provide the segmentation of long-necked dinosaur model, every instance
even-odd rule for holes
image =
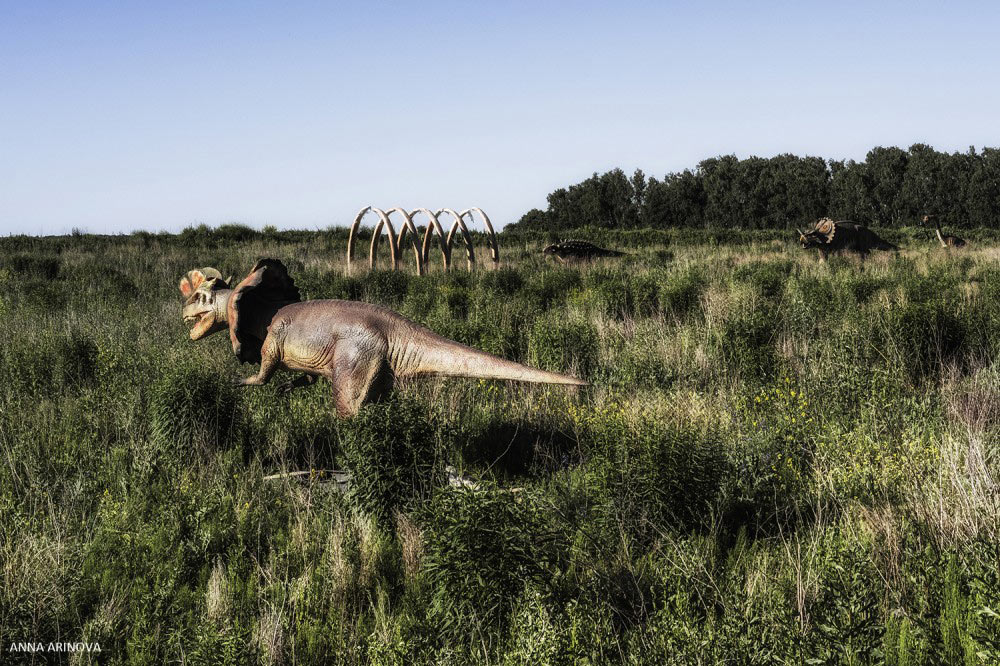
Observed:
[[[409,233],[417,264],[417,273],[422,275],[429,258],[432,236],[437,233],[442,252],[444,269],[449,270],[451,263],[451,248],[457,233],[460,229],[466,248],[468,269],[472,271],[476,263],[472,239],[465,218],[473,221],[478,213],[483,222],[489,243],[493,264],[499,264],[499,251],[496,235],[490,220],[484,211],[477,207],[465,209],[460,214],[449,208],[438,209],[435,213],[426,208],[418,208],[407,212],[404,208],[394,207],[387,211],[368,205],[359,211],[350,227],[346,257],[349,270],[353,263],[355,239],[360,223],[368,212],[374,212],[379,219],[374,230],[369,252],[369,268],[376,268],[377,252],[384,228],[388,237],[392,270],[398,270],[403,241]],[[413,217],[421,212],[429,219],[421,242]],[[446,236],[439,219],[443,212],[449,215],[455,220]],[[396,211],[404,218],[397,236],[390,218]]]
[[[829,218],[823,218],[817,221],[813,229],[807,232],[798,230],[800,243],[803,249],[816,248],[820,250],[821,260],[825,261],[829,253],[843,251],[849,251],[857,253],[864,259],[871,250],[898,250],[898,247],[882,239],[867,227],[862,225],[846,221],[835,221]]]
[[[384,307],[358,302],[335,300],[300,301],[299,292],[281,261],[263,258],[235,288],[231,288],[218,271],[208,268],[190,271],[180,282],[180,289],[186,300],[181,314],[186,322],[195,324],[189,333],[193,341],[228,327],[234,353],[243,362],[260,362],[259,374],[239,381],[240,385],[264,385],[280,367],[305,374],[285,385],[285,390],[314,383],[317,377],[325,377],[331,382],[336,410],[341,417],[353,417],[364,402],[382,397],[392,386],[394,379],[430,375],[496,379],[582,386],[588,383],[569,376],[535,369],[477,350],[441,336]]]
[[[941,246],[945,248],[952,247],[965,247],[966,241],[958,236],[942,234],[940,224],[936,215],[924,215],[922,218],[922,224],[927,224],[932,221],[934,225],[937,237]]]
[[[625,252],[603,248],[585,240],[568,240],[546,246],[542,251],[544,256],[553,257],[564,263],[568,260],[588,260],[605,257],[617,257],[624,256]]]

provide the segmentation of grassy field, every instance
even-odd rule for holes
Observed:
[[[417,278],[405,254],[406,271],[345,274],[343,232],[250,233],[235,227],[170,236],[2,238],[0,251],[0,663],[53,659],[9,652],[11,642],[98,641],[100,655],[62,655],[79,663],[678,664],[986,664],[1000,661],[1000,251],[983,233],[969,250],[945,252],[919,231],[890,237],[911,249],[860,261],[836,256],[825,264],[777,234],[605,234],[597,239],[633,252],[624,259],[566,268],[540,259],[541,238],[501,236],[502,269],[442,273],[435,254],[431,274]],[[415,381],[348,422],[335,419],[325,382],[282,396],[275,387],[237,388],[231,380],[257,371],[237,363],[224,333],[192,343],[181,320],[178,280],[190,268],[210,266],[241,276],[264,255],[283,259],[306,298],[348,298],[387,305],[453,339],[532,365],[582,376],[594,385],[581,391],[469,380]],[[355,477],[346,496],[319,474],[304,482],[263,477],[285,471],[347,468]],[[447,488],[445,465],[480,483],[475,490]]]

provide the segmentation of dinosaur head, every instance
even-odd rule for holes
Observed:
[[[232,291],[228,285],[229,280],[224,280],[219,272],[213,268],[205,268],[190,270],[180,281],[179,288],[185,300],[182,310],[182,316],[185,323],[194,323],[189,335],[192,340],[197,340],[228,327],[227,318],[227,304]]]
[[[816,222],[814,228],[807,232],[803,232],[797,229],[799,236],[799,241],[802,248],[807,249],[828,245],[832,242],[837,230],[837,225],[835,221],[829,218],[822,218]]]
[[[552,256],[558,254],[559,246],[558,244],[551,244],[543,248],[542,252],[544,256]]]

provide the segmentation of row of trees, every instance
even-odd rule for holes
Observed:
[[[979,152],[972,146],[966,153],[945,153],[917,143],[906,150],[895,147],[872,149],[862,162],[782,155],[770,158],[724,156],[703,160],[695,169],[667,175],[661,180],[636,170],[631,178],[618,168],[549,194],[547,210],[532,209],[510,228],[525,230],[559,230],[591,225],[606,228],[664,228],[682,226],[713,228],[735,227],[744,229],[801,227],[825,216],[852,220],[875,226],[898,226],[915,224],[925,212],[936,214],[949,227],[1000,227],[1000,149],[986,147]]]

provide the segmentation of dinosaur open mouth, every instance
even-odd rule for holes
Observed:
[[[214,313],[210,311],[200,313],[183,315],[183,319],[186,324],[193,324],[190,329],[189,336],[191,339],[196,340],[216,331],[221,329],[224,324],[217,322]]]

